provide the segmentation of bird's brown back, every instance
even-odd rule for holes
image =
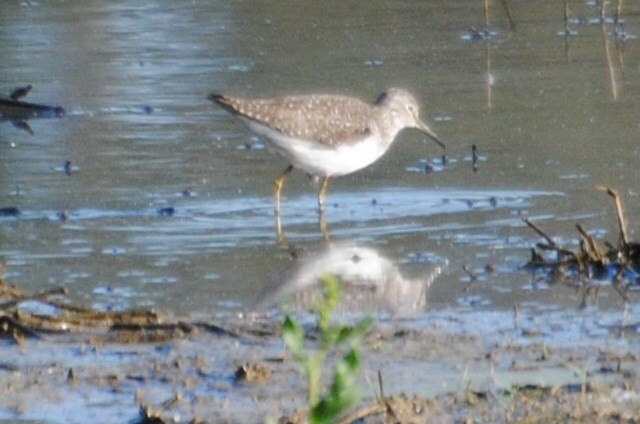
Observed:
[[[370,134],[373,120],[374,106],[356,98],[346,96],[320,95],[286,96],[268,99],[250,99],[211,94],[209,99],[220,105],[231,113],[266,125],[281,132],[286,136],[315,142],[330,146],[353,143],[358,141]]]

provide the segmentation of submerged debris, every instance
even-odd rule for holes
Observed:
[[[157,214],[160,216],[166,217],[170,217],[174,215],[175,213],[176,212],[174,207],[169,206],[167,207],[162,207],[157,209]]]
[[[55,106],[31,103],[20,100],[28,94],[32,89],[32,85],[28,85],[23,87],[19,87],[13,90],[8,97],[0,95],[0,120],[8,120],[14,122],[16,126],[31,133],[31,130],[25,121],[32,118],[60,118],[65,116],[66,112],[64,108],[60,106]]]
[[[67,288],[58,287],[33,294],[28,294],[14,285],[7,284],[0,277],[0,336],[11,337],[15,342],[22,344],[24,339],[40,337],[41,333],[55,333],[76,331],[107,327],[111,331],[120,331],[118,341],[141,342],[149,341],[149,330],[154,331],[157,340],[159,334],[167,333],[167,328],[156,329],[159,324],[159,317],[157,313],[151,310],[129,311],[118,312],[114,311],[103,312],[90,308],[74,305],[65,301],[58,300],[57,297],[68,294]],[[22,303],[27,301],[36,301],[54,308],[56,314],[43,314],[27,312],[19,308]],[[123,331],[130,331],[136,330],[136,337],[123,338]]]
[[[536,247],[532,249],[530,262],[526,266],[533,269],[547,269],[553,277],[566,278],[579,282],[592,279],[610,279],[613,285],[624,299],[628,300],[628,288],[640,282],[640,243],[630,242],[627,235],[625,218],[618,193],[613,189],[598,185],[597,190],[605,192],[613,198],[615,204],[619,233],[618,240],[614,243],[605,241],[603,246],[577,222],[576,228],[580,236],[579,249],[573,250],[559,245],[536,224],[527,217],[523,217],[523,221],[540,236],[545,239],[545,243],[537,243]],[[541,251],[552,251],[556,253],[555,259],[547,259]]]
[[[472,162],[473,172],[477,172],[478,170],[478,161],[477,146],[474,144],[472,144]]]
[[[4,267],[0,262],[0,338],[12,339],[16,344],[23,344],[26,339],[41,338],[47,335],[75,334],[92,342],[119,343],[133,344],[165,342],[171,340],[189,337],[201,333],[209,333],[224,337],[239,338],[241,334],[258,337],[273,336],[277,331],[276,327],[268,326],[264,328],[254,321],[241,329],[228,329],[211,322],[171,320],[152,309],[121,311],[102,311],[75,304],[65,298],[69,291],[63,287],[57,287],[32,294],[25,292],[13,284],[8,284],[3,279]],[[24,302],[37,302],[53,310],[52,314],[33,312],[23,307]]]
[[[18,100],[23,97],[24,97],[30,92],[33,87],[30,83],[29,85],[21,87],[18,87],[13,90],[9,96],[11,100]]]
[[[20,215],[21,214],[20,210],[16,207],[12,206],[7,206],[9,207],[0,207],[0,217],[16,217]]]
[[[144,405],[140,405],[139,413],[139,417],[130,422],[133,424],[164,424],[168,422],[161,417],[161,412],[155,410],[148,406]]]
[[[494,37],[497,33],[489,30],[488,28],[480,29],[473,26],[470,26],[467,31],[463,34],[462,39],[470,41],[482,41],[490,39]]]
[[[14,285],[5,283],[0,274],[0,337],[10,338],[19,344],[23,344],[25,339],[32,338],[41,338],[41,334],[77,332],[94,330],[100,328],[109,330],[102,336],[106,340],[115,340],[119,342],[137,343],[155,341],[160,341],[182,336],[191,332],[191,329],[178,324],[161,324],[159,315],[154,310],[121,311],[100,311],[90,308],[75,305],[67,301],[60,300],[60,296],[68,295],[67,288],[57,287],[33,294],[28,294]],[[28,312],[20,308],[21,304],[27,301],[35,301],[52,307],[56,310],[56,314],[44,314]],[[97,334],[91,334],[95,338]]]

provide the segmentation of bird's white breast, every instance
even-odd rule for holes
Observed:
[[[379,141],[375,132],[362,141],[331,146],[327,146],[320,143],[289,137],[280,132],[258,122],[247,119],[242,119],[246,126],[252,131],[267,141],[270,148],[276,151],[290,161],[295,168],[302,170],[309,174],[317,176],[338,176],[352,173],[369,165],[374,162],[384,154],[388,147]]]

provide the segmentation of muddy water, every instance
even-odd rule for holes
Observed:
[[[617,188],[624,197],[632,234],[637,226],[640,152],[637,146],[640,55],[634,36],[625,43],[622,69],[613,38],[607,37],[618,89],[615,100],[604,50],[602,25],[572,22],[573,37],[563,38],[562,8],[554,2],[512,1],[517,28],[512,31],[499,4],[492,9],[491,27],[496,33],[487,41],[469,40],[469,28],[485,26],[480,1],[448,2],[322,2],[300,5],[278,2],[124,2],[8,2],[0,13],[0,89],[7,93],[21,84],[35,84],[26,100],[63,105],[68,110],[65,119],[29,121],[33,135],[6,122],[0,123],[0,205],[20,208],[21,216],[0,218],[0,261],[6,264],[6,279],[36,291],[64,284],[79,299],[101,309],[120,309],[151,306],[187,314],[278,306],[280,293],[295,293],[321,270],[343,273],[356,281],[375,281],[377,294],[361,301],[358,308],[394,314],[448,310],[508,309],[517,304],[527,308],[576,308],[582,300],[572,289],[552,286],[519,269],[529,258],[529,248],[539,239],[519,219],[524,212],[565,243],[577,244],[574,224],[579,221],[601,237],[616,240],[612,202],[593,187],[601,182]],[[406,130],[384,158],[367,169],[331,182],[326,220],[332,244],[327,246],[319,229],[313,187],[301,173],[293,173],[284,187],[282,222],[289,245],[285,248],[277,246],[272,205],[272,180],[288,165],[225,113],[205,100],[210,91],[256,96],[317,91],[347,93],[370,99],[391,85],[409,88],[424,104],[423,116],[448,144],[450,160],[443,168],[438,161],[440,151],[417,133]],[[626,30],[632,36],[640,32],[640,5],[632,2],[623,9]],[[600,309],[618,311],[624,302],[606,286],[596,301]],[[574,2],[572,16],[588,20],[598,14],[593,5]],[[477,144],[480,156],[477,173],[471,166],[471,144]],[[482,277],[470,286],[462,265],[468,266]],[[497,268],[490,276],[482,272],[488,262]],[[428,162],[435,172],[423,172]]]

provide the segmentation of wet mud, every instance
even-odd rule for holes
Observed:
[[[89,416],[102,422],[169,423],[228,422],[305,422],[306,390],[296,362],[281,341],[281,313],[256,313],[181,318],[153,311],[100,312],[71,303],[61,288],[31,295],[3,281],[0,327],[4,355],[0,365],[0,422],[81,423]],[[414,319],[378,319],[362,341],[361,401],[339,423],[431,422],[634,422],[640,419],[640,394],[638,386],[640,367],[638,315],[618,316],[609,324],[591,310],[590,314],[598,330],[577,340],[549,336],[549,322],[539,321],[532,310],[525,310],[495,316],[492,323],[481,323],[496,332],[479,331],[473,326],[479,315],[450,312]],[[556,333],[562,333],[561,326],[587,325],[586,313],[580,320],[572,314],[550,319]],[[34,301],[53,308],[45,315],[20,311]],[[309,329],[307,336],[312,344],[316,337],[313,323],[300,311],[299,316]],[[349,314],[341,313],[335,318],[349,322]],[[330,378],[328,365],[323,378]]]

